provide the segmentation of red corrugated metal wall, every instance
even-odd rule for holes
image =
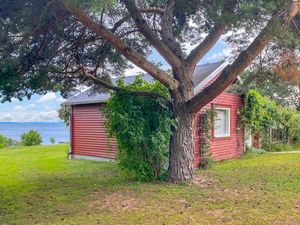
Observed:
[[[215,160],[222,160],[236,157],[240,156],[243,149],[243,135],[244,137],[243,129],[237,131],[238,123],[238,110],[242,105],[242,101],[241,97],[230,93],[224,92],[216,98],[204,108],[219,107],[226,108],[230,108],[230,137],[220,138],[213,138],[211,145],[211,149],[213,156]],[[199,166],[201,162],[200,152],[200,139],[199,135],[200,121],[200,113],[197,113],[195,120],[195,146],[194,150],[195,158],[195,167]]]
[[[101,115],[100,108],[106,106],[103,104],[89,104],[85,105],[74,105],[72,111],[72,154],[79,155],[100,157],[113,159],[116,157],[117,147],[115,139],[108,138],[107,132],[105,126],[105,118]],[[213,106],[218,107],[230,108],[231,125],[230,126],[230,137],[226,138],[213,138],[211,145],[212,153],[215,160],[220,160],[238,157],[243,149],[243,130],[238,131],[236,130],[238,121],[238,117],[237,110],[241,107],[242,103],[241,97],[224,92],[207,105],[205,108],[211,107]],[[195,145],[194,149],[195,157],[195,166],[199,166],[201,159],[199,151],[200,146],[199,127],[200,121],[197,113],[195,121]]]
[[[72,154],[86,156],[102,157],[104,158],[115,159],[117,151],[116,139],[109,138],[105,126],[105,120],[104,116],[100,113],[100,108],[104,106],[103,104],[88,104],[86,105],[76,105],[72,106]]]

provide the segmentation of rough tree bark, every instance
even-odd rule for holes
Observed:
[[[177,128],[178,129],[174,129],[173,133],[170,140],[170,146],[169,167],[168,171],[169,177],[169,181],[176,183],[181,182],[187,180],[191,180],[193,177],[194,154],[193,153],[194,140],[193,137],[193,115],[186,110],[182,109],[178,109],[175,115],[178,121]]]
[[[173,70],[173,77],[180,77],[181,79],[179,91],[172,93],[173,103],[173,114],[177,121],[177,125],[175,129],[173,129],[172,135],[170,140],[169,153],[169,169],[168,167],[169,181],[174,183],[178,183],[187,180],[193,179],[194,159],[193,149],[194,145],[193,130],[193,114],[188,110],[186,102],[194,95],[194,86],[189,78],[191,75],[184,66],[178,70]]]

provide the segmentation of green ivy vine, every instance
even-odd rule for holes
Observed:
[[[215,118],[216,114],[215,110],[211,109],[206,110],[200,114],[200,129],[199,133],[200,137],[200,151],[201,161],[200,168],[205,169],[211,168],[214,161],[211,150],[211,146],[212,132],[214,125]]]
[[[165,177],[166,173],[166,165],[168,161],[169,148],[169,141],[171,132],[171,128],[175,123],[171,115],[171,110],[169,109],[165,100],[161,98],[152,98],[141,96],[133,96],[130,91],[146,90],[146,91],[159,94],[168,98],[168,90],[158,82],[151,83],[144,81],[141,77],[137,77],[133,84],[125,85],[124,81],[120,80],[117,85],[125,91],[114,92],[107,104],[107,107],[103,111],[107,119],[107,125],[110,136],[117,137],[118,153],[117,159],[119,167],[124,171],[128,172],[134,176],[137,180],[146,181],[150,181],[154,179],[161,179]]]

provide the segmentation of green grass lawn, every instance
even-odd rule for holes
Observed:
[[[14,224],[18,225],[39,224],[162,224],[300,224],[300,154],[267,154],[255,156],[247,156],[242,159],[232,160],[215,164],[212,169],[205,171],[197,171],[195,180],[193,184],[173,185],[162,182],[148,183],[135,182],[123,176],[117,169],[115,163],[94,162],[90,161],[68,160],[65,155],[69,146],[61,145],[54,146],[41,146],[12,150],[0,150],[0,224]]]

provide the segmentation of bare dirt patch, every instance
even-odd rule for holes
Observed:
[[[217,181],[217,180],[214,179],[205,174],[196,174],[195,173],[194,178],[191,182],[193,184],[202,188],[210,187],[216,185]]]
[[[126,190],[122,190],[124,191],[118,191],[108,195],[104,196],[101,200],[97,200],[89,203],[89,208],[99,207],[113,211],[116,210],[124,210],[126,211],[133,210],[143,205],[143,203],[142,199],[138,198],[132,191]]]
[[[225,209],[212,209],[214,210],[209,210],[205,212],[207,214],[219,219],[223,219],[225,216],[227,212]]]
[[[176,199],[175,202],[175,204],[181,206],[182,209],[187,209],[191,207],[191,205],[187,200],[183,199]]]

